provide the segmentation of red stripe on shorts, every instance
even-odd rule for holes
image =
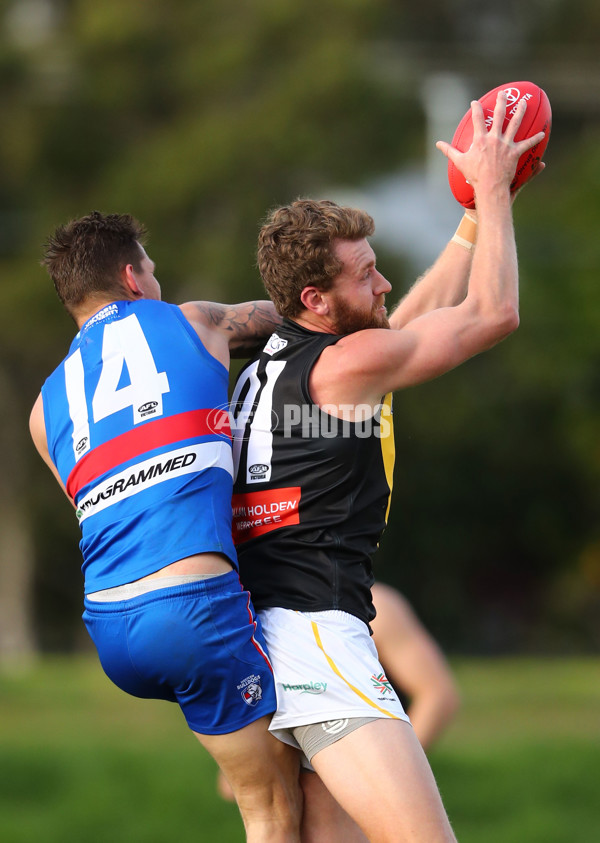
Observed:
[[[252,634],[252,642],[256,649],[264,659],[271,673],[273,673],[272,665],[266,652],[259,642],[255,638]],[[249,591],[247,594],[247,610],[250,621],[256,631],[256,622],[250,604],[251,597]],[[244,588],[240,581],[242,589]]]

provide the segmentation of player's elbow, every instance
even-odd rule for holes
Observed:
[[[446,714],[448,721],[454,719],[458,713],[462,703],[461,695],[459,689],[454,681],[450,681],[447,685],[444,698]]]
[[[447,728],[450,723],[456,718],[461,707],[462,701],[459,689],[452,676],[449,675],[437,690],[436,703],[440,728]]]
[[[500,307],[496,307],[488,315],[486,320],[486,328],[489,335],[490,343],[495,344],[501,341],[516,331],[519,326],[519,313],[517,307],[507,303]]]
[[[502,309],[498,316],[499,328],[502,331],[504,336],[508,336],[518,329],[520,320],[518,308],[515,306],[506,304]]]

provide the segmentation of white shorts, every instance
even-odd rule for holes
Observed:
[[[343,611],[303,612],[279,608],[270,608],[258,612],[275,676],[277,704],[269,729],[279,739],[294,746],[299,746],[289,730],[298,726],[348,718],[390,718],[410,722],[379,661],[376,649],[365,622]]]

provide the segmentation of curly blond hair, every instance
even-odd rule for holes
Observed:
[[[304,309],[300,297],[302,290],[307,286],[314,286],[322,290],[328,290],[343,267],[333,250],[333,242],[337,239],[358,240],[374,234],[374,220],[363,210],[340,206],[329,200],[298,199],[290,204],[271,211],[260,231],[258,240],[257,263],[265,287],[279,314],[290,319],[296,316]]]

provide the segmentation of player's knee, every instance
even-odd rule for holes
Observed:
[[[228,777],[236,800],[243,814],[260,815],[274,815],[282,817],[289,815],[294,823],[299,824],[302,810],[302,792],[299,781],[299,754],[290,747],[278,742],[270,747],[268,751],[253,763],[235,766]]]
[[[252,824],[271,827],[290,836],[290,839],[299,832],[302,815],[303,797],[298,778],[292,781],[279,773],[259,780],[245,781],[232,786],[240,812],[247,827]]]

